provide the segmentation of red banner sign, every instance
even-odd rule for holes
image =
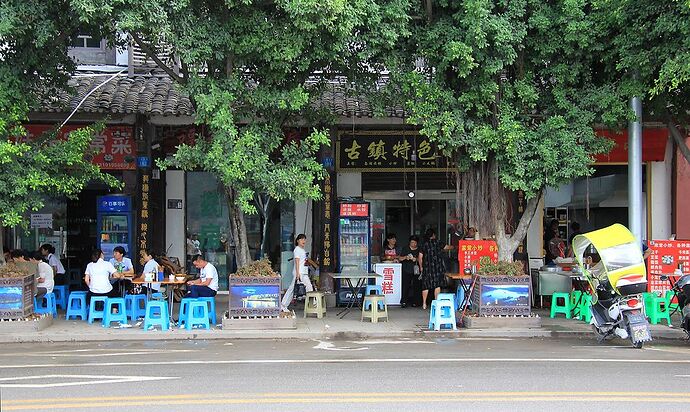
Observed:
[[[369,217],[369,203],[341,203],[340,206],[340,217]]]
[[[669,132],[667,128],[644,128],[642,136],[642,159],[644,162],[657,161],[664,161]],[[615,131],[604,129],[599,129],[594,132],[599,136],[608,138],[614,142],[614,146],[609,153],[596,156],[595,161],[599,163],[628,163],[628,137],[627,130]]]
[[[458,251],[459,269],[462,273],[465,268],[469,268],[475,264],[478,270],[480,266],[479,259],[485,256],[490,258],[492,262],[497,262],[498,258],[498,248],[496,242],[491,240],[460,240],[459,242]]]
[[[647,244],[652,252],[648,259],[647,265],[649,290],[663,293],[670,288],[670,284],[667,280],[662,281],[659,275],[672,275],[681,263],[685,274],[690,270],[690,241],[656,240],[652,240]]]
[[[136,149],[134,139],[134,131],[132,126],[109,126],[94,136],[90,147],[97,152],[90,161],[103,170],[136,170]],[[31,140],[54,128],[56,125],[44,124],[31,124],[25,126],[27,133],[24,139]],[[66,125],[61,128],[58,134],[58,139],[64,139],[73,131],[84,126],[70,125]]]

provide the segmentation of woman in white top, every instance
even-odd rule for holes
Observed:
[[[39,252],[33,252],[30,257],[30,262],[38,265],[38,269],[37,290],[36,297],[40,298],[49,293],[53,292],[54,286],[54,276],[52,267],[42,260],[44,256]]]
[[[91,258],[92,262],[88,264],[85,273],[85,282],[89,288],[89,291],[87,295],[87,303],[90,303],[91,296],[98,296],[117,297],[117,291],[113,289],[109,278],[117,271],[111,263],[104,260],[104,255],[101,249],[97,249],[92,253]]]
[[[289,312],[288,307],[293,298],[295,282],[300,282],[304,284],[307,292],[313,291],[313,287],[310,280],[308,273],[306,252],[304,248],[306,244],[306,236],[303,234],[299,234],[294,242],[296,246],[293,252],[294,266],[292,271],[294,278],[293,282],[291,282],[281,302],[281,310],[284,312]]]

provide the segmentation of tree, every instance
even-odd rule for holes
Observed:
[[[690,132],[690,3],[686,0],[654,0],[642,2],[627,0],[608,0],[597,3],[593,10],[597,19],[597,24],[611,41],[610,46],[604,50],[603,55],[611,73],[620,80],[619,84],[621,89],[628,94],[635,94],[643,99],[646,120],[659,121],[667,124],[674,142],[679,148],[687,161],[690,162],[690,151],[685,140]]]
[[[321,94],[326,81],[337,76],[354,78],[371,75],[371,70],[377,68],[375,54],[396,42],[406,23],[406,0],[279,0],[271,1],[229,0],[224,2],[195,0],[178,1],[156,0],[147,2],[115,0],[80,0],[71,2],[81,21],[106,27],[112,22],[110,39],[116,41],[115,30],[124,31],[169,75],[190,98],[195,109],[195,122],[207,126],[208,134],[197,136],[195,145],[181,145],[173,158],[159,164],[163,167],[177,167],[187,170],[203,170],[214,174],[224,185],[230,212],[231,229],[236,245],[237,262],[240,267],[250,262],[244,214],[257,212],[252,199],[265,193],[277,200],[284,199],[302,200],[320,198],[318,183],[325,171],[315,159],[316,151],[331,140],[325,130],[315,129],[300,141],[286,141],[283,132],[286,126],[304,125],[317,126],[328,122],[328,115],[313,109],[312,102]],[[165,58],[170,53],[180,62],[177,67]]]
[[[28,113],[47,97],[66,89],[69,70],[73,69],[73,63],[66,55],[71,36],[79,32],[78,21],[63,2],[23,1],[5,1],[0,4],[0,37],[3,44],[0,48],[0,245],[3,244],[3,226],[24,225],[27,212],[42,208],[48,195],[74,197],[92,180],[102,181],[114,188],[121,184],[110,175],[101,173],[98,167],[85,160],[94,129],[86,128],[72,132],[65,140],[57,140],[53,133],[30,140],[23,139],[25,132],[21,124],[27,120]],[[0,260],[0,265],[4,264],[4,255]]]
[[[415,14],[423,17],[412,21],[412,35],[401,40],[398,54],[394,56],[388,98],[398,99],[410,114],[409,122],[421,126],[421,133],[433,140],[446,155],[454,157],[458,161],[461,215],[483,235],[495,235],[499,248],[499,259],[510,261],[519,244],[524,238],[546,186],[557,186],[592,172],[593,155],[607,151],[611,143],[596,136],[592,126],[597,123],[611,123],[626,118],[625,99],[620,98],[613,84],[600,80],[598,55],[605,44],[589,11],[589,2],[574,0],[545,2],[537,0],[508,1],[496,0],[429,1],[418,4]],[[515,228],[508,223],[507,194],[521,190],[527,199],[526,209]]]

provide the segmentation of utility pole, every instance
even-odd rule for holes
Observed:
[[[635,119],[629,123],[628,132],[628,201],[629,229],[640,243],[645,237],[645,231],[643,227],[643,209],[642,186],[642,105],[640,97],[632,97],[630,101],[630,106],[635,115]]]

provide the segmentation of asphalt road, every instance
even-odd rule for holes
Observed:
[[[657,342],[637,351],[620,340],[599,344],[591,340],[521,339],[434,339],[402,340],[331,341],[264,340],[156,342],[125,342],[78,344],[3,345],[0,360],[0,411],[25,410],[161,411],[230,410],[256,411],[275,410],[325,411],[460,410],[502,411],[511,410],[548,411],[580,411],[592,408],[610,411],[649,411],[688,410],[690,406],[690,342]]]

